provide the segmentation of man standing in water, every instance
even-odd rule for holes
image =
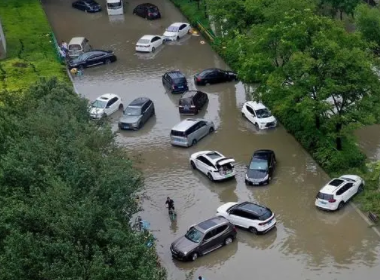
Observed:
[[[171,198],[170,200],[170,196],[169,198],[168,196],[165,205],[166,203],[167,207],[170,214],[171,210],[173,210],[173,213],[175,209],[174,205],[174,202]]]

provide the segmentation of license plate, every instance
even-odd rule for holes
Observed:
[[[124,129],[128,129],[129,127],[129,125],[124,125]]]
[[[267,224],[268,225],[270,225],[273,221],[274,220],[270,220]]]
[[[183,88],[183,86],[179,86],[178,88]]]
[[[320,204],[324,205],[327,204],[325,201],[320,201]]]
[[[252,182],[253,185],[259,185],[259,183],[257,182]]]

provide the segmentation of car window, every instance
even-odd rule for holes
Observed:
[[[149,44],[150,42],[150,40],[148,39],[141,39],[136,43],[139,44]]]
[[[182,30],[186,27],[186,24],[182,24],[184,25],[181,25],[179,29]]]
[[[169,26],[166,30],[166,31],[171,32],[178,32],[178,30],[179,30],[177,26]]]
[[[206,70],[202,72],[198,75],[201,77],[205,77],[209,75],[207,74],[209,74],[213,71],[211,70]]]
[[[215,235],[218,235],[225,231],[228,227],[228,225],[223,225],[219,227],[214,230],[215,231]]]
[[[139,107],[128,106],[124,111],[124,115],[131,116],[140,116],[141,114],[141,108]],[[173,130],[172,133],[173,135]]]
[[[201,128],[205,126],[206,126],[206,122],[202,121],[200,122],[199,123],[199,128]]]
[[[202,240],[203,234],[203,233],[199,231],[199,230],[194,227],[191,227],[186,234],[185,237],[189,240],[193,242],[198,243]]]
[[[317,198],[324,200],[328,200],[333,199],[333,195],[331,194],[327,194],[320,192],[317,194]]]
[[[118,99],[119,98],[115,97],[113,98],[108,102],[107,106],[112,106]]]
[[[153,42],[156,41],[160,40],[160,37],[156,36],[158,37],[154,37],[153,40]]]
[[[268,161],[265,159],[254,158],[251,162],[249,166],[249,169],[254,170],[259,170],[266,171],[268,168]]]
[[[187,129],[185,133],[187,134],[185,135],[189,135],[193,133],[196,129],[196,125],[193,125],[193,126],[188,129]]]
[[[107,104],[107,102],[105,101],[99,100],[95,100],[91,105],[91,107],[96,108],[105,108]]]
[[[246,107],[247,111],[253,115],[255,115],[254,111],[251,107],[247,106]]]
[[[171,130],[171,135],[174,136],[185,137],[186,135],[186,133],[184,132],[173,130]]]
[[[207,233],[206,234],[204,238],[204,241],[206,241],[210,239],[215,236],[215,232],[216,231],[212,230]]]
[[[212,166],[211,162],[203,156],[199,156],[201,157],[198,157],[198,160],[205,164],[209,166]]]
[[[258,118],[267,118],[272,116],[271,112],[266,108],[261,109],[255,111],[255,112]]]

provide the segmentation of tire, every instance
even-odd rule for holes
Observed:
[[[231,237],[227,237],[224,241],[224,245],[226,246],[233,242],[233,238]]]
[[[101,120],[102,119],[108,118],[107,117],[106,113],[102,113],[104,114],[101,116]]]
[[[342,202],[340,202],[337,209],[339,210],[343,208],[344,204],[343,200]]]
[[[123,110],[123,104],[120,104],[119,106],[119,110]]]
[[[245,180],[245,184],[249,186],[250,184],[248,180]]]
[[[243,112],[241,113],[242,117],[245,117],[245,114]]]
[[[250,227],[248,230],[252,233],[257,235],[258,233],[257,229],[253,227]]]
[[[215,131],[213,127],[212,126],[209,130],[209,134],[213,133]]]
[[[254,125],[257,130],[259,130],[260,129],[258,124],[256,122]]]
[[[105,61],[105,65],[106,63],[107,65],[111,63],[111,60],[110,59],[106,59]]]
[[[193,253],[191,256],[191,260],[194,261],[198,258],[198,254],[197,253]]]
[[[152,47],[152,51],[154,54],[155,50],[155,47]]]
[[[83,65],[79,65],[78,68],[79,70],[83,70],[84,68],[84,66]]]
[[[211,174],[212,173],[208,173],[207,176],[210,180],[210,181],[214,181],[214,179]]]
[[[197,144],[197,140],[195,138],[192,142],[192,146],[196,145]]]
[[[358,193],[360,193],[364,191],[364,187],[363,183],[361,183],[358,188]]]
[[[176,39],[178,42],[180,39],[180,37],[178,35]]]
[[[190,163],[192,168],[195,170],[197,169],[195,164],[192,160]]]

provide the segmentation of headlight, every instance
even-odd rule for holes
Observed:
[[[186,250],[185,252],[183,252],[184,255],[188,255],[187,254]]]
[[[139,122],[136,122],[132,124],[133,127],[137,127],[139,124]]]
[[[246,173],[245,178],[248,180],[249,179]]]
[[[261,180],[263,181],[267,180],[269,176],[268,174]]]

